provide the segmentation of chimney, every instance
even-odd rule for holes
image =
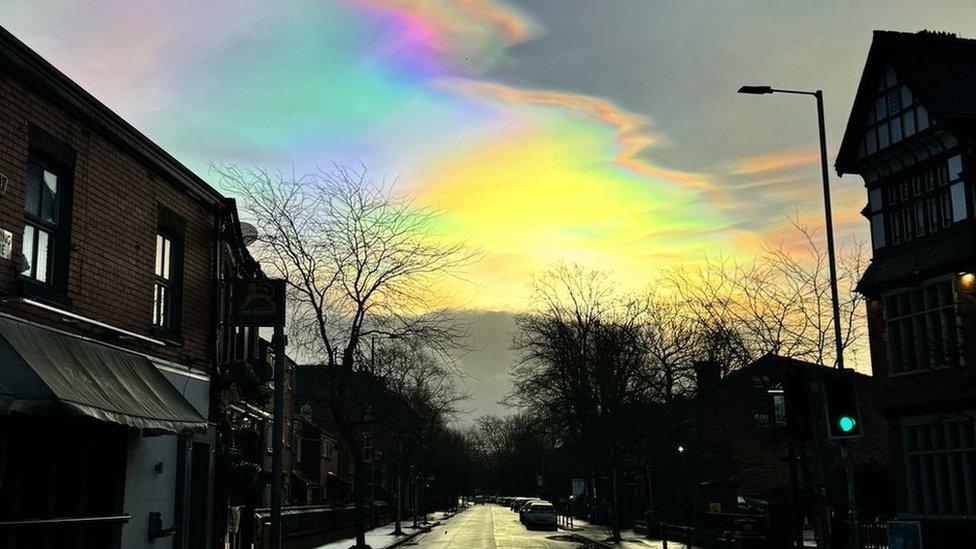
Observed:
[[[713,387],[720,381],[721,375],[719,364],[714,361],[696,361],[693,365],[696,376],[696,390],[701,391]]]

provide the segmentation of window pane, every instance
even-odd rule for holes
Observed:
[[[26,225],[24,231],[22,240],[21,261],[21,274],[27,276],[32,276],[32,267],[34,260],[34,244],[35,236],[34,229],[31,225]]]
[[[879,211],[882,207],[882,203],[881,190],[877,188],[869,191],[869,206],[871,211],[874,212]]]
[[[887,93],[888,105],[888,109],[889,113],[894,114],[900,112],[902,109],[901,97],[900,90],[894,89]]]
[[[885,96],[882,95],[876,99],[875,108],[875,116],[879,121],[887,116],[887,112]]]
[[[911,105],[913,101],[912,94],[910,90],[905,86],[901,86],[900,90],[901,92],[901,103],[903,107],[907,107]]]
[[[892,244],[896,244],[900,242],[900,239],[902,232],[899,215],[897,210],[894,210],[888,218],[890,222],[891,226],[891,230],[889,234]]]
[[[949,159],[947,164],[948,168],[948,176],[949,180],[955,180],[962,177],[962,162],[961,155],[955,155]]]
[[[966,219],[967,215],[965,193],[965,182],[961,181],[953,184],[951,188],[952,217],[954,221],[958,221]]]
[[[942,203],[942,217],[943,227],[947,227],[953,222],[952,211],[953,210],[950,189],[944,189],[941,191]]]
[[[871,221],[871,225],[873,246],[876,250],[885,246],[884,216],[881,212],[872,216]]]
[[[166,327],[167,323],[169,299],[170,294],[167,288],[159,284],[155,284],[154,307],[154,325],[161,327]]]
[[[914,223],[914,208],[909,204],[902,209],[902,231],[904,240],[909,240],[915,236]]]
[[[159,326],[159,313],[160,295],[159,293],[160,287],[158,284],[153,284],[153,324]]]
[[[163,256],[163,236],[156,234],[156,246],[155,263],[154,272],[156,276],[161,276],[163,272],[162,270]]]
[[[891,120],[891,139],[892,143],[896,143],[902,139],[902,128],[901,119],[897,117]]]
[[[879,150],[886,148],[889,144],[888,123],[882,123],[877,127],[878,135],[878,146]]]
[[[25,211],[36,216],[40,216],[40,190],[43,170],[37,164],[29,164],[25,192]]]
[[[163,269],[161,274],[162,278],[169,280],[171,277],[171,241],[164,237],[163,240],[163,260],[162,267]]]
[[[58,213],[58,176],[55,174],[46,170],[43,173],[43,185],[41,188],[42,193],[41,208],[41,213],[40,217],[47,222],[56,224]]]
[[[907,137],[913,135],[915,132],[915,122],[914,113],[911,111],[902,114],[903,130],[904,136]]]
[[[894,71],[891,67],[885,67],[885,75],[886,87],[889,88],[893,87],[897,84],[897,80],[896,75]]]
[[[36,266],[34,274],[34,278],[43,282],[48,282],[48,271],[49,247],[50,243],[49,234],[45,231],[37,229],[37,243]]]
[[[917,129],[922,130],[926,129],[929,125],[929,120],[927,111],[923,105],[919,105],[916,112],[917,116]]]

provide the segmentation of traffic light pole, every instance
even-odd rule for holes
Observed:
[[[836,351],[836,368],[844,369],[843,343],[840,319],[838,286],[836,268],[836,259],[832,220],[832,213],[830,195],[823,94],[821,90],[817,90],[814,94],[817,106],[822,175],[825,210],[825,218],[833,320]],[[855,499],[852,450],[849,446],[847,440],[840,443],[841,456],[845,467],[848,502],[848,521],[851,549],[860,549],[859,536],[859,527]]]
[[[274,400],[272,434],[273,441],[272,466],[271,515],[271,549],[280,549],[282,541],[282,529],[281,516],[283,484],[283,428],[285,369],[285,338],[283,326],[274,326]]]
[[[848,509],[848,522],[850,530],[849,534],[852,549],[860,549],[858,516],[856,505],[854,486],[853,458],[851,449],[847,441],[842,441],[840,447],[842,459],[844,463],[847,487]]]

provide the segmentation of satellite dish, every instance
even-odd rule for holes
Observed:
[[[242,238],[245,246],[249,246],[257,240],[258,236],[258,232],[256,227],[252,224],[245,222],[240,223]]]

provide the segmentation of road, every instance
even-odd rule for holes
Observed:
[[[584,545],[573,540],[562,531],[542,530],[528,530],[519,522],[517,514],[502,506],[490,504],[474,505],[427,534],[415,538],[409,546],[425,549],[582,549]]]

